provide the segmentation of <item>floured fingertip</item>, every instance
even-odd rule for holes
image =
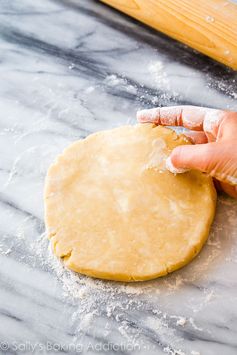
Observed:
[[[156,121],[158,115],[159,118],[157,107],[152,109],[146,109],[137,111],[136,117],[139,122],[152,122]]]
[[[175,174],[185,173],[185,172],[189,171],[189,169],[179,168],[174,167],[174,166],[171,160],[171,159],[170,155],[166,160],[166,169],[172,173]]]

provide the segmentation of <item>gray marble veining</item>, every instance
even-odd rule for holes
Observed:
[[[0,248],[0,353],[7,354],[35,353],[134,354],[219,355],[236,355],[237,349],[237,203],[223,196],[219,197],[217,214],[209,240],[201,253],[189,266],[162,279],[133,285],[92,280],[66,270],[51,254],[44,233],[42,194],[45,174],[51,162],[68,144],[93,132],[135,122],[136,109],[158,105],[190,104],[237,110],[237,74],[178,43],[120,14],[97,1],[75,0],[21,0],[0,0],[0,187],[0,229],[1,233]]]

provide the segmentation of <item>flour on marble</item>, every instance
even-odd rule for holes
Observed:
[[[172,318],[176,319],[176,325],[182,326],[183,327],[187,322],[187,321],[186,317],[178,316],[170,316],[170,318]]]
[[[228,81],[228,83],[223,79],[219,79],[216,85],[220,91],[226,95],[230,96],[233,100],[237,99],[236,84],[236,79],[234,78],[230,80],[232,81]],[[226,49],[224,52],[225,55],[230,55],[230,50]],[[227,108],[232,110],[236,110],[236,107],[232,108],[229,108],[228,105]],[[213,85],[207,85],[211,87],[214,85],[212,84]]]
[[[164,86],[169,87],[169,80],[162,61],[154,61],[156,62],[151,62],[148,67],[148,71],[152,74],[156,83]]]
[[[192,317],[188,319],[190,320],[189,321],[191,325],[192,325],[194,329],[199,331],[202,332],[203,330],[203,328],[197,326],[195,323],[194,319]]]
[[[177,349],[173,349],[169,346],[168,346],[163,349],[165,353],[168,353],[170,355],[187,355],[186,353],[181,350]]]
[[[113,88],[114,87],[118,89],[122,89],[128,92],[128,93],[135,94],[133,95],[137,94],[137,88],[134,86],[128,83],[127,79],[117,75],[118,74],[111,74],[107,75],[104,81],[104,84],[108,86]]]
[[[187,355],[178,347],[182,347],[182,341],[177,337],[176,332],[173,328],[169,327],[169,323],[168,323],[166,314],[163,314],[163,316],[155,318],[153,317],[148,317],[145,324],[148,328],[155,332],[159,334],[159,338],[162,343],[165,344],[167,335],[168,335],[169,343],[173,345],[164,345],[163,350],[164,352],[169,354],[172,355],[182,355],[180,354]]]
[[[153,61],[148,64],[148,72],[152,78],[152,82],[160,91],[162,88],[162,92],[152,97],[152,104],[158,106],[160,106],[160,102],[165,100],[172,100],[176,99],[179,95],[178,94],[174,88],[171,82],[170,77],[165,67],[165,63],[164,62],[160,60],[155,60],[157,61]]]

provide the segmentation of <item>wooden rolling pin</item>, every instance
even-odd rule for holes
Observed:
[[[224,0],[130,0],[100,0],[103,2],[110,5],[115,8],[166,34],[176,39],[230,67],[237,70],[237,4]]]

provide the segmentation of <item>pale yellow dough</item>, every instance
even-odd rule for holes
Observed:
[[[191,171],[183,174],[175,175],[165,169],[165,160],[175,146],[182,144],[189,144],[185,138],[168,129],[150,124],[126,126],[90,135],[84,140],[78,141],[69,146],[50,168],[46,179],[45,194],[45,216],[47,231],[56,255],[62,258],[66,266],[75,271],[91,276],[105,279],[127,281],[138,281],[152,279],[169,273],[183,266],[192,260],[206,241],[215,211],[216,195],[211,177],[197,171]]]

